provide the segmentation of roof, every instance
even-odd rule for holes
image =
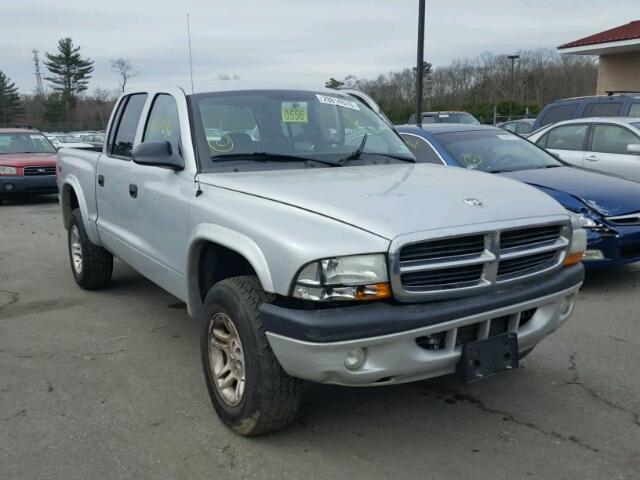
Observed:
[[[629,23],[564,44],[558,47],[561,53],[594,54],[619,53],[626,51],[631,51],[640,50],[640,19]]]
[[[431,134],[442,133],[465,132],[469,131],[486,130],[493,129],[504,133],[504,131],[496,127],[489,125],[482,125],[460,124],[448,123],[446,124],[423,124],[421,127],[414,124],[400,125],[396,127],[400,132],[419,134],[426,132]]]
[[[40,133],[39,131],[31,129],[21,128],[0,128],[0,134],[5,133]]]

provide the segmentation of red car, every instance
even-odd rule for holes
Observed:
[[[57,193],[56,174],[57,157],[55,148],[43,134],[34,130],[0,128],[0,204],[2,199],[11,196]]]

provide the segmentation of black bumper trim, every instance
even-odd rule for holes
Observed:
[[[411,330],[510,306],[569,289],[584,280],[584,267],[580,264],[571,267],[567,267],[546,277],[538,278],[529,283],[466,298],[424,303],[396,305],[382,302],[351,306],[311,310],[302,310],[267,304],[261,306],[261,317],[266,331],[299,340],[319,343],[351,340],[391,334]]]
[[[55,175],[35,175],[31,176],[0,176],[0,196],[56,193],[58,189]],[[8,184],[11,184],[13,188],[9,191],[4,187]]]

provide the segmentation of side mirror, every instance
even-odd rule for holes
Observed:
[[[628,144],[626,150],[627,152],[633,154],[640,154],[640,144]]]
[[[135,147],[132,153],[132,159],[136,164],[163,167],[178,171],[184,169],[184,161],[178,155],[174,153],[172,145],[167,141],[151,141],[144,142]]]

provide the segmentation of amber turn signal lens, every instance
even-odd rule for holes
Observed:
[[[376,300],[383,299],[391,297],[391,289],[389,283],[381,283],[377,284],[369,285],[358,287],[355,296],[356,300]]]
[[[584,252],[580,251],[582,252],[578,252],[570,253],[568,254],[564,261],[564,266],[569,266],[574,265],[578,263],[582,260]]]

